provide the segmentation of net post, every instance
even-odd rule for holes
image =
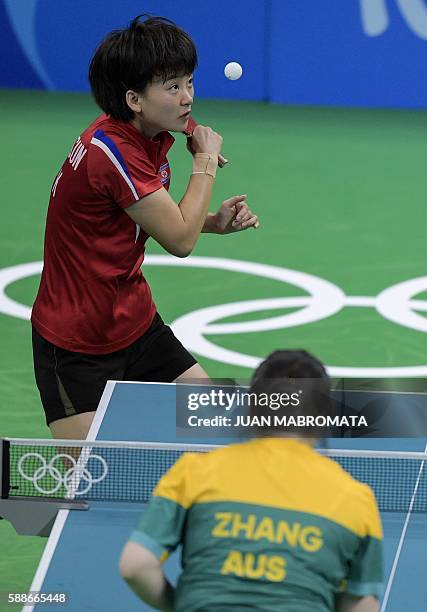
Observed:
[[[9,499],[10,483],[10,468],[9,464],[10,450],[10,441],[1,438],[0,443],[0,483],[1,487],[0,492],[0,499]]]

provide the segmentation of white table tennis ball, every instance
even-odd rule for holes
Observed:
[[[235,62],[230,62],[225,66],[224,70],[224,74],[228,79],[233,80],[238,80],[242,75],[243,71],[242,67],[239,63]]]

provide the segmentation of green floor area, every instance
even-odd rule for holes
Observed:
[[[209,333],[210,342],[238,354],[260,358],[276,348],[306,348],[330,366],[357,368],[420,366],[427,364],[426,335],[422,328],[426,313],[427,283],[416,285],[415,319],[406,324],[391,321],[375,310],[372,298],[395,284],[426,275],[425,218],[425,144],[427,140],[427,116],[426,112],[283,107],[250,102],[198,101],[194,107],[194,118],[213,127],[224,136],[224,154],[232,161],[218,172],[211,209],[227,197],[243,193],[260,218],[262,228],[224,237],[211,235],[201,236],[193,255],[267,264],[278,269],[296,270],[331,282],[343,291],[348,302],[338,311],[307,324],[241,333]],[[77,136],[98,113],[89,95],[20,91],[0,91],[0,116],[3,220],[0,226],[0,273],[9,267],[42,260],[43,232],[50,185]],[[145,267],[159,311],[167,322],[209,306],[264,299],[307,296],[307,291],[288,280],[222,269],[161,266]],[[0,313],[0,378],[2,394],[0,409],[0,435],[15,437],[48,437],[32,373],[30,326],[27,320]],[[0,521],[0,591],[27,590],[45,543],[38,538],[17,536],[9,524]],[[192,163],[182,136],[178,135],[170,157],[172,169],[172,196],[178,201],[184,191]],[[5,296],[30,307],[38,285],[38,275],[3,284]],[[268,319],[299,311],[289,303],[281,308],[266,307],[217,320],[214,324]],[[233,365],[204,356],[199,359],[211,376],[248,377],[251,371],[239,362]],[[163,250],[151,241],[147,253],[160,254]],[[366,306],[358,304],[356,298],[365,298]]]

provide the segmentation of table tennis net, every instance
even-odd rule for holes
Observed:
[[[157,483],[164,473],[186,452],[205,453],[218,447],[204,445],[149,443],[58,441],[9,439],[2,441],[2,498],[20,498],[69,499],[147,503]],[[356,479],[369,485],[375,493],[380,510],[384,512],[406,512],[427,513],[427,454],[422,452],[319,450],[337,462]]]

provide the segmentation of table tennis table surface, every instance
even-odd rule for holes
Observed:
[[[50,535],[31,587],[31,591],[50,592],[64,592],[68,594],[68,605],[50,604],[48,610],[87,611],[115,611],[152,610],[136,597],[119,575],[118,562],[121,551],[144,509],[144,504],[132,503],[91,502],[88,511],[60,510]],[[187,442],[215,444],[215,440],[187,439],[177,438],[175,412],[175,384],[165,384],[116,382],[110,381],[106,387],[87,439],[162,442]],[[385,578],[386,591],[382,604],[381,612],[400,612],[409,608],[415,612],[427,609],[427,582],[425,574],[427,551],[427,514],[382,513],[384,532]],[[421,438],[343,438],[333,440],[332,447],[337,448],[418,451],[425,451],[427,439]],[[179,573],[179,556],[176,551],[163,566],[167,575],[174,583]],[[23,611],[39,610],[40,606],[24,606]]]

